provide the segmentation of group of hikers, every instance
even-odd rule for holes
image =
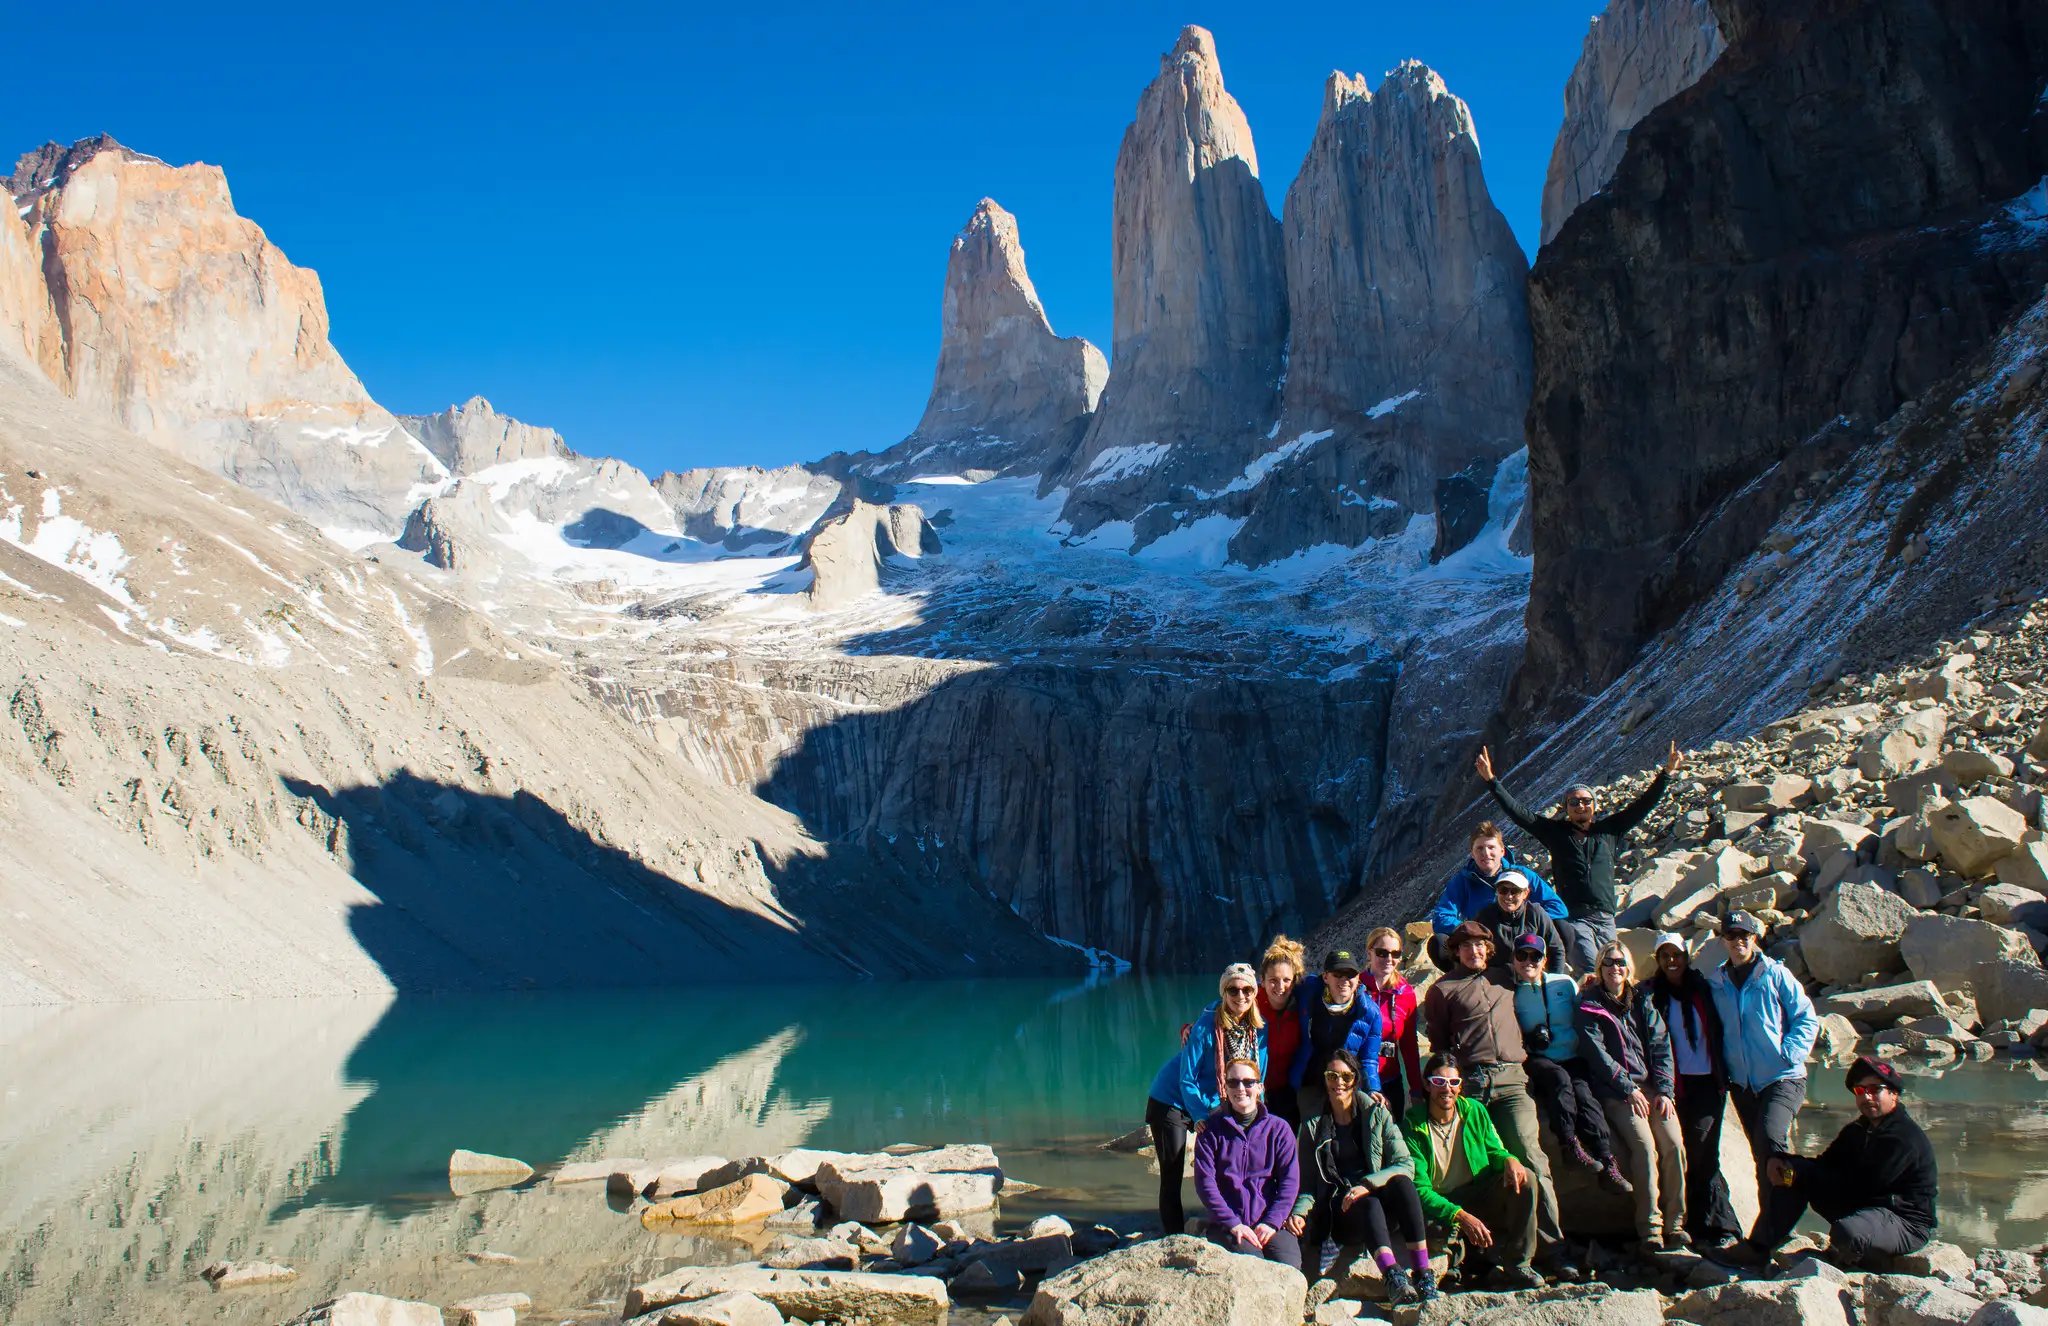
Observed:
[[[1741,909],[1719,919],[1726,962],[1702,972],[1682,934],[1656,935],[1654,972],[1641,977],[1616,929],[1616,864],[1623,836],[1653,810],[1683,758],[1674,745],[1651,786],[1627,806],[1601,817],[1592,787],[1569,788],[1559,818],[1538,817],[1499,783],[1485,749],[1475,767],[1506,815],[1550,851],[1556,887],[1516,860],[1492,820],[1471,831],[1469,859],[1444,884],[1426,953],[1442,973],[1421,999],[1403,972],[1403,935],[1383,926],[1367,936],[1365,964],[1341,948],[1324,955],[1319,984],[1308,981],[1303,945],[1279,936],[1256,967],[1236,962],[1152,1084],[1146,1117],[1160,1170],[1159,1219],[1168,1234],[1187,1226],[1181,1191],[1189,1149],[1209,1238],[1237,1252],[1283,1262],[1316,1276],[1331,1241],[1343,1266],[1369,1250],[1395,1303],[1438,1297],[1428,1237],[1455,1234],[1464,1244],[1463,1282],[1487,1273],[1509,1288],[1584,1277],[1568,1248],[1538,1111],[1561,1157],[1611,1193],[1633,1195],[1635,1231],[1646,1254],[1691,1247],[1736,1267],[1765,1265],[1809,1208],[1830,1223],[1830,1256],[1848,1265],[1919,1249],[1935,1230],[1936,1169],[1930,1143],[1901,1102],[1903,1079],[1888,1062],[1859,1056],[1846,1075],[1859,1115],[1818,1158],[1794,1153],[1791,1123],[1804,1102],[1819,1017],[1798,979],[1762,949],[1763,927]],[[1731,1101],[1754,1160],[1760,1211],[1744,1238],[1721,1173],[1721,1123]]]

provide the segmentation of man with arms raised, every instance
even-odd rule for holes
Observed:
[[[1508,815],[1550,852],[1557,891],[1571,917],[1564,923],[1572,967],[1583,976],[1593,971],[1595,951],[1616,939],[1615,915],[1619,908],[1615,869],[1625,835],[1642,822],[1656,805],[1683,759],[1674,741],[1664,764],[1647,789],[1624,808],[1599,817],[1592,787],[1577,783],[1565,792],[1562,818],[1539,817],[1497,779],[1489,748],[1483,748],[1475,762],[1475,770]]]

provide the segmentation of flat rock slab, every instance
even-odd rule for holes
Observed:
[[[1818,1276],[1769,1282],[1745,1280],[1691,1292],[1670,1304],[1670,1317],[1700,1326],[1849,1326],[1842,1287],[1832,1280]]]
[[[434,1305],[396,1299],[360,1292],[353,1292],[317,1305],[291,1320],[286,1326],[445,1326],[440,1309]]]
[[[1662,1326],[1664,1319],[1663,1299],[1652,1290],[1619,1291],[1605,1285],[1592,1284],[1510,1293],[1475,1292],[1447,1295],[1429,1304],[1405,1305],[1391,1309],[1390,1314],[1398,1326],[1533,1326],[1574,1326],[1596,1322],[1603,1326]]]
[[[629,1326],[784,1326],[785,1318],[774,1306],[752,1294],[725,1292],[664,1308],[631,1319]]]
[[[750,1174],[735,1182],[701,1193],[676,1198],[650,1206],[641,1212],[641,1224],[650,1227],[671,1223],[718,1225],[737,1225],[761,1222],[782,1211],[791,1186],[767,1174]]]
[[[1203,1239],[1177,1235],[1116,1250],[1042,1281],[1022,1320],[1022,1326],[1265,1326],[1303,1321],[1308,1283],[1299,1272],[1280,1264],[1231,1253]]]
[[[633,1167],[645,1165],[645,1160],[640,1158],[618,1158],[584,1162],[566,1163],[555,1170],[548,1178],[552,1184],[567,1185],[591,1182],[607,1182],[613,1173]]]
[[[821,1163],[814,1178],[819,1192],[843,1219],[872,1223],[939,1219],[994,1208],[1003,1190],[1003,1174],[994,1151],[985,1145],[956,1145],[902,1154],[885,1153],[847,1157]]]
[[[814,1321],[827,1318],[891,1323],[900,1326],[943,1326],[951,1306],[945,1283],[935,1277],[857,1272],[783,1270],[761,1267],[739,1266],[719,1268],[682,1268],[629,1290],[623,1309],[627,1317],[723,1293],[750,1294],[770,1304],[785,1317]]]
[[[1874,1274],[1863,1278],[1858,1290],[1863,1326],[1964,1326],[1981,1305],[1981,1301],[1936,1279],[1921,1276]]]

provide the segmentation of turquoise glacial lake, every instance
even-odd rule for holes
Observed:
[[[626,1287],[678,1265],[746,1259],[759,1242],[646,1230],[595,1185],[525,1187],[456,1197],[447,1187],[447,1156],[458,1147],[519,1157],[541,1170],[567,1160],[695,1154],[749,1155],[800,1145],[865,1151],[896,1143],[990,1142],[1011,1174],[1041,1189],[1006,1203],[995,1223],[1009,1229],[1047,1212],[1132,1227],[1150,1219],[1156,1182],[1144,1157],[1105,1152],[1100,1144],[1139,1125],[1151,1076],[1214,987],[1207,978],[1127,976],[1095,982],[732,985],[650,992],[0,1009],[0,1322],[38,1326],[106,1322],[275,1324],[346,1288],[449,1304],[479,1293],[519,1289],[535,1299],[530,1322],[614,1322]],[[2048,1237],[2048,1076],[2029,1065],[1986,1064],[1916,1081],[1913,1107],[1934,1138],[1943,1166],[1942,1233],[1965,1246],[2032,1245]],[[286,1261],[301,1273],[292,1283],[215,1293],[198,1276],[215,1259]],[[1801,1122],[1809,1151],[1850,1117],[1845,1092],[1827,1069]],[[483,1251],[518,1258],[511,1265],[475,1262]]]

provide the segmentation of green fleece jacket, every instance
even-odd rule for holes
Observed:
[[[1463,1209],[1435,1188],[1431,1172],[1432,1149],[1429,1133],[1428,1105],[1426,1100],[1409,1111],[1403,1123],[1403,1131],[1414,1165],[1413,1179],[1427,1219],[1448,1225]],[[1455,1104],[1463,1122],[1461,1142],[1466,1162],[1476,1182],[1503,1168],[1509,1159],[1520,1160],[1505,1146],[1483,1105],[1461,1097]]]

